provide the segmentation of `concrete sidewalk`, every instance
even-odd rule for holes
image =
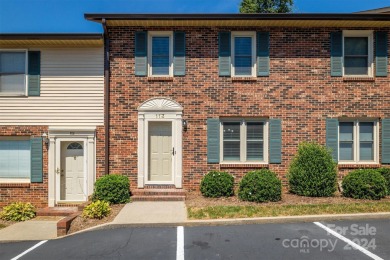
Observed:
[[[0,229],[0,242],[11,241],[41,240],[53,239],[57,237],[57,223],[62,217],[37,217],[31,220],[14,224],[6,228]]]
[[[127,203],[111,224],[138,224],[143,223],[147,224],[160,223],[178,223],[187,221],[187,213],[185,203],[184,201],[168,201],[164,202],[160,201],[152,202],[146,202],[136,201],[138,202]]]

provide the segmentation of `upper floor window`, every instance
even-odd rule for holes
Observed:
[[[21,51],[0,51],[0,95],[26,95],[26,82],[27,60],[27,52],[23,50]]]
[[[377,125],[377,121],[363,121],[355,120],[353,121],[345,121],[339,122],[339,160],[341,163],[346,162],[358,163],[365,162],[376,162],[378,157],[377,155],[379,146],[377,139],[378,132]]]
[[[221,146],[222,162],[267,162],[267,147],[268,143],[266,138],[267,132],[267,122],[262,120],[248,119],[228,119],[222,120],[221,127]]]
[[[173,32],[149,32],[148,35],[149,39],[148,40],[148,60],[149,76],[173,76]]]
[[[367,76],[371,77],[373,74],[372,67],[373,69],[373,40],[372,31],[344,31],[343,34],[344,73],[344,76]]]
[[[231,36],[232,56],[232,76],[241,77],[256,77],[256,51],[255,53],[256,33],[254,32],[232,32]]]

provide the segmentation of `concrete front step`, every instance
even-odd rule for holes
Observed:
[[[135,195],[131,197],[132,202],[133,201],[185,201],[185,196],[179,195],[162,195],[164,196],[157,195]]]
[[[42,208],[37,210],[37,216],[68,216],[73,214],[79,211],[78,207],[45,207],[47,208]]]

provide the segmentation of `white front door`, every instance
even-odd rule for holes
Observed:
[[[84,155],[84,151],[83,142],[61,142],[61,162],[60,185],[60,200],[69,201],[84,201],[86,196],[85,192]]]
[[[174,154],[172,143],[172,122],[155,122],[151,121],[148,128],[149,130],[149,148],[148,146],[149,154],[149,166],[148,181],[153,182],[173,182],[172,173],[172,158]]]

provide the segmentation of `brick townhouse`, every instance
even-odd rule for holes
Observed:
[[[182,199],[185,191],[198,190],[201,179],[209,170],[222,170],[234,174],[237,183],[247,171],[266,167],[275,172],[284,180],[290,163],[297,150],[298,144],[304,141],[315,141],[330,147],[338,166],[340,178],[353,168],[373,168],[390,165],[390,107],[389,46],[390,18],[386,11],[354,14],[85,14],[87,20],[102,23],[105,34],[0,34],[0,206],[16,201],[30,201],[39,207],[84,202],[92,193],[95,180],[105,174],[122,174],[129,177],[134,199]]]
[[[353,168],[375,168],[390,163],[390,86],[388,52],[389,46],[390,16],[384,13],[363,14],[85,14],[87,20],[102,23],[105,32],[108,79],[106,88],[107,108],[106,135],[107,172],[128,175],[138,200],[151,193],[141,192],[155,187],[176,189],[197,190],[204,174],[211,170],[222,170],[233,174],[238,182],[245,173],[254,169],[267,168],[276,172],[284,181],[290,162],[302,141],[315,141],[330,147],[338,164],[340,178]]]

